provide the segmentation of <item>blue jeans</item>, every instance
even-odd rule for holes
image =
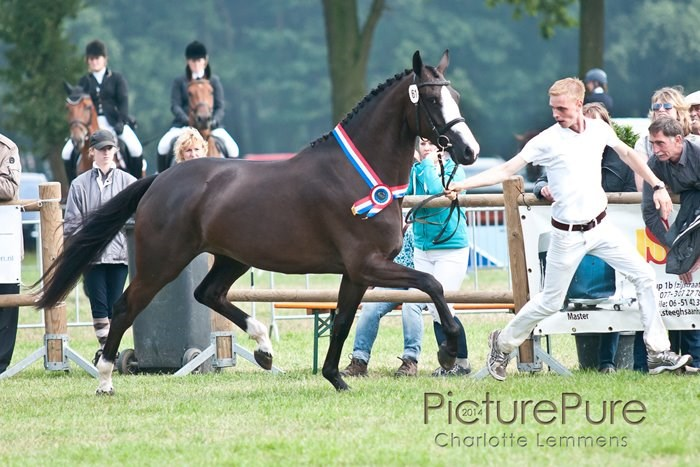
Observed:
[[[461,322],[457,316],[453,315],[454,320],[459,328],[458,347],[457,354],[457,358],[468,358],[468,352],[466,336],[465,330]],[[438,347],[447,340],[446,336],[444,332],[441,324],[434,321],[433,322],[434,333]]]
[[[690,366],[700,368],[700,330],[671,330],[669,333],[669,338],[671,342],[671,350],[680,355],[688,354],[692,356],[693,360]]]
[[[398,303],[382,302],[371,302],[363,304],[357,325],[353,348],[352,357],[368,363],[370,359],[371,350],[377,335],[380,319],[399,305]],[[425,305],[414,303],[404,303],[402,307],[402,319],[404,339],[404,349],[402,358],[411,358],[417,362],[420,354],[423,335],[423,324],[422,311]]]

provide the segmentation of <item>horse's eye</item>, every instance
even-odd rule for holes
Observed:
[[[429,100],[431,104],[436,105],[440,104],[439,103],[439,99],[436,97],[431,97]]]

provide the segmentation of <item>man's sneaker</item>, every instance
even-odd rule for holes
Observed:
[[[471,366],[462,366],[455,364],[450,370],[446,370],[441,367],[437,368],[432,374],[433,377],[463,376],[469,375],[471,372]]]
[[[351,357],[351,362],[345,369],[340,372],[341,376],[358,377],[363,377],[367,376],[368,372],[367,370],[368,364],[362,360],[357,358]]]
[[[504,381],[506,378],[506,368],[508,363],[509,355],[501,351],[498,347],[498,338],[500,334],[500,330],[495,330],[490,334],[488,343],[490,350],[487,360],[487,367],[490,375],[499,381]]]
[[[394,375],[397,377],[401,377],[405,376],[409,377],[413,377],[417,376],[417,362],[410,357],[402,358],[398,357],[402,362],[401,366],[397,370]]]
[[[649,351],[648,354],[647,361],[650,374],[658,374],[664,371],[672,371],[683,367],[693,361],[691,355],[684,355],[680,356],[669,350],[659,352],[653,352]]]

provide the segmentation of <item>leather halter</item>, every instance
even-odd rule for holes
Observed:
[[[69,128],[78,127],[84,131],[85,135],[83,140],[87,141],[90,135],[90,125],[93,123],[92,118],[92,111],[87,111],[88,116],[88,120],[86,121],[75,119],[69,121]],[[86,94],[81,94],[78,99],[73,99],[69,96],[65,101],[71,106],[76,106],[80,104],[83,100],[91,98]]]
[[[213,116],[213,107],[206,102],[202,101],[198,102],[192,106],[191,97],[190,98],[190,102],[189,117],[195,119],[196,119],[198,111],[203,107],[206,112],[207,117],[208,115],[208,123],[210,123]],[[188,88],[195,86],[200,86],[208,84],[213,93],[213,87],[208,80],[201,79],[199,80],[191,80],[188,84]]]

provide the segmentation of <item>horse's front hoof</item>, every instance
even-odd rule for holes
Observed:
[[[329,369],[324,368],[322,372],[324,378],[328,380],[333,386],[337,391],[347,391],[351,389],[345,382],[342,377],[336,365],[336,367]]]
[[[259,366],[266,370],[272,370],[272,363],[273,359],[272,354],[264,351],[258,350],[254,350],[254,356],[255,360]]]
[[[448,370],[452,369],[454,367],[456,359],[456,353],[452,353],[447,350],[445,343],[440,345],[437,355],[438,361],[443,369]]]
[[[115,392],[113,388],[104,389],[100,388],[99,387],[96,391],[96,395],[99,396],[114,396]]]
[[[332,383],[337,392],[345,391],[349,391],[351,389],[339,375]]]

